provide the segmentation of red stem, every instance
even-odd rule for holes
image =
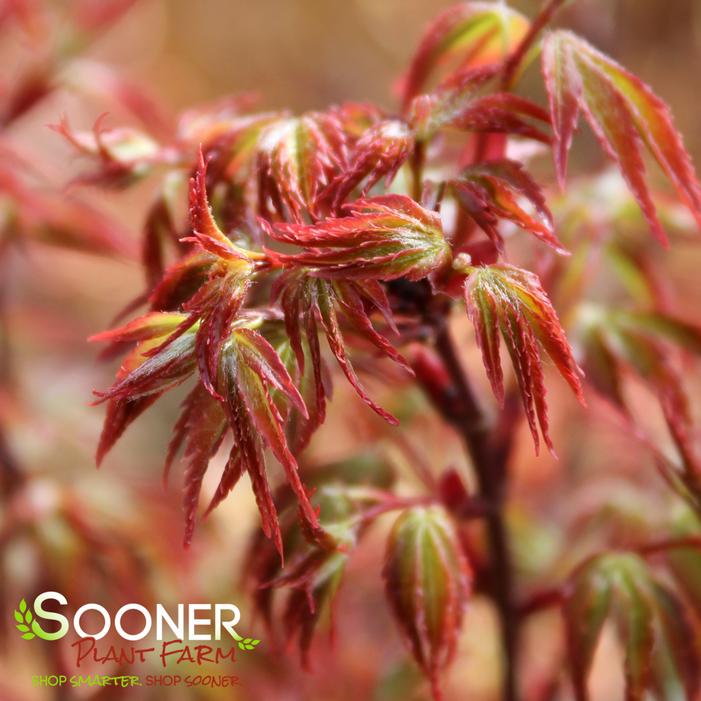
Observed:
[[[636,548],[639,554],[644,556],[657,554],[663,552],[674,549],[693,548],[701,551],[701,536],[682,536],[682,537],[667,539],[643,545]]]
[[[505,63],[502,79],[502,84],[503,88],[507,89],[511,87],[513,79],[521,63],[540,33],[550,22],[555,14],[567,0],[548,0],[539,13],[532,22],[527,33]]]
[[[563,600],[563,592],[561,588],[556,587],[536,591],[527,598],[519,605],[518,612],[520,617],[523,618],[546,609],[556,607],[561,605]]]
[[[401,510],[417,506],[427,506],[436,503],[435,499],[431,497],[398,498],[392,496],[383,502],[362,513],[358,520],[364,523],[371,522],[376,518],[384,514],[392,511]]]
[[[452,382],[450,390],[454,395],[451,402],[436,403],[437,408],[442,411],[445,420],[454,426],[461,436],[472,462],[477,477],[479,496],[488,506],[484,513],[490,548],[490,592],[496,607],[501,629],[504,658],[502,696],[505,701],[517,701],[518,615],[513,596],[514,574],[503,511],[503,504],[507,484],[506,461],[508,453],[494,449],[491,428],[481,408],[462,366],[446,324],[442,323],[436,333],[436,349]],[[454,407],[450,413],[445,412],[446,405]]]

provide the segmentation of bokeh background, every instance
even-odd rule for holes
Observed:
[[[131,429],[98,473],[93,458],[104,410],[90,406],[92,389],[108,387],[116,365],[99,362],[86,337],[109,326],[116,313],[143,288],[143,275],[136,256],[143,217],[155,187],[148,180],[129,191],[109,194],[89,188],[78,193],[117,221],[134,244],[130,255],[100,257],[26,241],[3,248],[3,334],[6,386],[1,409],[6,443],[5,474],[31,476],[26,487],[0,505],[3,607],[31,591],[50,587],[70,591],[82,600],[238,601],[250,631],[265,637],[240,588],[242,556],[257,522],[253,500],[246,483],[197,531],[193,548],[183,551],[179,471],[166,491],[160,487],[160,470],[178,398],[164,402]],[[346,100],[371,100],[392,108],[394,83],[404,70],[425,24],[451,1],[403,0],[139,0],[81,53],[81,66],[65,66],[66,82],[77,81],[91,61],[115,67],[149,93],[168,115],[231,93],[257,92],[260,108],[306,110]],[[384,611],[379,570],[381,539],[361,549],[352,566],[358,576],[340,597],[335,655],[330,653],[327,638],[321,643],[314,675],[302,674],[295,654],[262,649],[236,664],[241,690],[128,691],[127,698],[186,699],[386,699],[427,698]],[[672,107],[697,166],[701,161],[701,131],[698,106],[701,64],[701,1],[691,0],[576,0],[558,18],[647,80]],[[81,168],[71,149],[46,126],[65,114],[77,128],[89,128],[98,115],[109,110],[108,125],[128,124],[132,117],[109,101],[60,87],[0,133],[1,142],[41,168],[50,187],[62,189]],[[459,659],[450,675],[448,698],[493,699],[498,676],[493,616],[488,606],[476,601],[470,612]],[[54,692],[31,687],[31,676],[71,665],[71,651],[48,652],[36,641],[24,644],[10,625],[3,630],[0,657],[0,700],[55,699]],[[313,443],[306,460],[316,462],[344,457],[361,444],[382,443],[381,428],[341,389],[334,407],[350,403],[355,410],[334,416]],[[0,87],[11,86],[25,68],[42,62],[43,47],[22,32],[9,29],[0,38]],[[682,311],[697,315],[699,254],[669,254],[664,263],[675,280]],[[429,442],[421,442],[422,458],[429,467],[462,462],[457,439],[428,416]],[[547,457],[535,462],[526,443],[517,464],[517,489],[526,495],[566,468]],[[602,423],[592,462],[623,473],[638,466],[628,450],[614,441],[615,430]],[[535,638],[527,654],[533,674],[557,654],[558,639]],[[600,152],[585,135],[578,144],[572,170],[586,172],[602,166]],[[598,700],[614,701],[619,688],[600,664]],[[524,0],[512,3],[530,14],[540,3]],[[102,698],[106,692],[85,691],[66,698]],[[560,423],[568,421],[570,406],[564,401]],[[545,550],[556,533],[536,541]],[[398,465],[407,455],[388,452]],[[465,328],[465,346],[473,344]]]

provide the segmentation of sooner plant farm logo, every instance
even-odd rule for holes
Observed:
[[[214,672],[208,668],[236,663],[237,651],[253,651],[261,641],[251,637],[242,637],[235,629],[241,618],[239,607],[230,603],[180,603],[170,609],[159,603],[151,610],[138,603],[127,603],[113,613],[98,603],[88,603],[81,606],[70,617],[56,610],[68,606],[68,600],[60,592],[48,591],[38,595],[30,606],[23,597],[14,611],[15,626],[22,638],[56,641],[72,632],[78,637],[71,645],[75,653],[76,674],[36,674],[32,676],[32,685],[46,687],[108,686],[126,688],[141,686],[230,687],[238,684],[238,678],[227,669],[221,669],[225,674]],[[153,671],[154,665],[165,671],[161,674],[124,673],[128,665],[151,662],[146,671]],[[117,675],[94,673],[95,665],[99,669],[103,664],[120,671]],[[164,670],[172,664],[177,668],[172,673]],[[127,643],[114,644],[117,636]],[[185,673],[177,673],[181,665],[185,665]],[[197,671],[190,674],[194,665]]]
[[[51,635],[42,630],[37,624],[34,619],[32,611],[28,607],[24,598],[20,602],[17,610],[14,611],[16,626],[24,639],[29,640],[38,637],[47,640],[51,640]]]
[[[166,635],[179,641],[221,641],[225,633],[233,639],[241,650],[254,650],[261,640],[239,635],[235,629],[240,619],[240,610],[233,604],[227,603],[205,604],[178,604],[174,613],[161,604],[157,603],[153,613],[141,604],[135,603],[126,604],[117,610],[113,617],[103,605],[88,602],[76,610],[72,619],[72,628],[79,638],[97,641],[105,637],[113,628],[122,639],[130,642],[143,640],[155,631],[155,639],[160,642],[164,641]],[[15,625],[22,638],[30,640],[36,637],[49,641],[61,639],[70,632],[71,622],[66,615],[45,609],[45,603],[52,601],[62,606],[68,606],[67,598],[58,592],[50,591],[37,595],[31,608],[23,597],[14,613]],[[98,630],[86,631],[83,619],[88,612],[94,612],[103,620]],[[131,612],[141,618],[140,629],[127,631],[122,620]],[[57,630],[47,631],[42,625],[42,621],[53,622],[53,627],[58,626]]]

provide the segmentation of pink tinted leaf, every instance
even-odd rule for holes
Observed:
[[[498,219],[506,219],[526,230],[561,253],[565,252],[562,244],[555,235],[553,217],[547,206],[541,189],[520,164],[513,161],[490,161],[466,168],[459,179],[450,181],[450,187],[455,190],[459,202],[489,236],[497,246],[502,247],[501,237],[496,226]]]
[[[608,578],[594,569],[585,569],[574,578],[567,591],[563,612],[565,620],[571,673],[578,701],[588,701],[587,681],[601,633],[611,605],[611,584]]]
[[[419,96],[411,102],[409,114],[409,123],[417,133],[420,139],[425,139],[433,135],[438,129],[451,124],[465,111],[480,94],[480,90],[489,84],[498,74],[497,65],[488,65],[459,73],[443,84],[433,93]]]
[[[256,126],[260,127],[262,122],[267,123],[282,116],[276,113],[260,114],[245,114],[255,106],[258,97],[252,93],[240,93],[223,97],[207,103],[194,106],[181,113],[178,121],[177,130],[178,137],[194,145],[205,144],[209,147],[226,135],[235,135],[240,137],[241,133]]]
[[[262,529],[267,538],[272,540],[281,559],[283,555],[283,545],[277,511],[267,479],[265,472],[265,464],[259,440],[253,433],[254,429],[249,423],[236,422],[234,426],[235,439],[241,453],[241,459],[248,472],[261,519]]]
[[[646,583],[634,579],[636,573],[620,572],[618,578],[616,612],[621,635],[626,640],[624,667],[626,683],[626,696],[629,701],[643,701],[650,680],[651,666],[654,642],[653,619],[654,614],[648,592],[644,591]]]
[[[135,399],[113,399],[108,403],[105,418],[96,453],[96,462],[98,466],[102,463],[103,459],[130,425],[159,398],[160,394],[153,394],[148,396]]]
[[[590,698],[587,682],[593,659],[604,623],[610,617],[615,624],[624,652],[625,696],[628,701],[642,701],[650,690],[653,656],[653,650],[664,642],[664,617],[670,601],[666,591],[654,579],[646,563],[639,556],[629,553],[617,553],[611,552],[593,557],[578,568],[571,577],[566,588],[563,610],[567,633],[571,672],[578,701],[586,701]]]
[[[199,316],[199,327],[196,333],[196,354],[201,381],[214,398],[221,398],[215,389],[219,365],[219,358],[222,347],[229,337],[230,329],[242,306],[248,285],[248,281],[239,279],[238,275],[225,274],[224,277],[213,277],[187,305],[193,316]]]
[[[310,669],[310,650],[316,625],[325,609],[332,607],[334,599],[344,573],[348,555],[344,552],[337,551],[329,553],[322,551],[310,554],[298,567],[295,579],[283,577],[275,581],[275,586],[293,586],[285,608],[284,621],[288,639],[298,633],[303,668]]]
[[[337,176],[327,189],[324,195],[332,200],[334,208],[338,208],[356,187],[362,186],[361,196],[364,197],[374,185],[384,177],[387,185],[393,180],[400,167],[408,160],[414,146],[414,138],[407,124],[395,119],[382,121],[371,126],[357,141],[353,146],[348,167]]]
[[[172,312],[151,312],[119,328],[99,333],[88,338],[89,342],[116,342],[120,343],[142,341],[168,335],[178,327],[186,318],[184,314]]]
[[[150,356],[141,355],[136,361],[135,367],[117,379],[114,385],[106,391],[97,393],[100,402],[110,399],[129,400],[164,392],[181,383],[191,375],[195,367],[195,339],[193,334],[187,333],[179,336],[160,352]],[[139,350],[137,346],[137,355]]]
[[[116,104],[120,109],[126,109],[145,127],[149,134],[169,139],[173,135],[173,127],[170,116],[164,106],[149,90],[143,88],[139,81],[131,78],[117,68],[84,57],[71,62],[71,71],[67,71],[63,79],[65,85],[73,91],[98,101],[102,104]]]
[[[237,446],[233,446],[230,454],[215,492],[205,513],[205,517],[212,511],[229,495],[236,485],[244,472],[245,466],[244,462],[241,456],[241,452]]]
[[[318,306],[321,323],[330,348],[339,365],[350,383],[363,401],[376,413],[392,425],[398,425],[398,420],[391,414],[374,402],[367,393],[361,383],[346,353],[344,340],[339,327],[338,319],[329,294],[319,294]]]
[[[531,101],[509,93],[497,93],[478,97],[461,113],[451,121],[451,126],[477,132],[487,132],[511,134],[527,137],[546,144],[550,144],[550,137],[527,120],[528,118],[549,124],[549,117],[547,112]]]
[[[644,144],[674,185],[680,197],[697,219],[701,222],[701,187],[680,136],[673,124],[669,109],[643,82],[582,39],[569,32],[558,31],[546,36],[543,53],[543,70],[553,118],[556,141],[555,158],[559,180],[564,181],[567,154],[580,109],[584,112],[586,118],[609,157],[617,163],[628,185],[641,207],[656,237],[663,243],[667,241],[647,184],[641,148]]]
[[[271,376],[263,358],[258,362],[252,362],[248,352],[242,349],[242,345],[248,344],[248,348],[254,350],[250,340],[252,332],[241,334],[241,330],[235,330],[233,335],[234,343],[227,356],[226,366],[230,375],[229,382],[235,382],[236,392],[232,397],[230,388],[227,398],[231,419],[235,424],[250,423],[252,427],[244,430],[250,432],[253,426],[283,467],[289,484],[296,495],[302,516],[312,533],[320,534],[318,519],[299,476],[299,469],[295,458],[290,451],[283,429],[283,420],[270,394],[269,385]],[[249,416],[244,419],[240,412],[245,408]],[[297,394],[299,403],[304,407],[302,399]],[[275,381],[280,383],[279,377]]]
[[[588,677],[604,623],[610,618],[614,624],[624,653],[625,697],[628,701],[641,701],[651,694],[665,693],[666,688],[690,690],[692,699],[698,687],[699,675],[694,662],[696,645],[688,611],[682,600],[666,583],[657,579],[645,561],[635,554],[623,552],[610,552],[592,557],[575,570],[566,585],[563,606],[571,669],[577,701],[589,701]]]
[[[596,389],[613,402],[621,410],[634,416],[633,407],[628,407],[621,389],[625,369],[631,370],[647,384],[657,396],[670,433],[681,458],[686,486],[684,492],[694,506],[694,497],[701,493],[698,476],[701,472],[701,459],[695,438],[689,400],[687,396],[683,374],[674,361],[674,347],[697,354],[701,351],[701,329],[694,325],[658,312],[638,312],[599,308],[589,304],[580,318],[582,345],[585,352],[585,366],[591,373],[591,379]]]
[[[169,203],[165,195],[160,195],[149,210],[144,227],[141,252],[141,260],[144,267],[149,288],[154,288],[164,273],[164,247],[167,242],[178,246],[178,235]]]
[[[211,459],[219,448],[227,428],[226,416],[219,402],[215,400],[201,387],[197,387],[190,396],[184,409],[185,423],[183,430],[186,434],[184,441],[184,452],[183,459],[186,465],[184,480],[185,533],[184,540],[185,546],[190,545],[195,527],[196,516],[203,479]]]
[[[412,280],[421,279],[448,262],[450,258],[450,247],[444,239],[439,215],[424,208],[410,198],[403,195],[384,195],[357,201],[345,207],[349,216],[328,218],[314,225],[280,224],[271,230],[271,235],[278,240],[305,247],[307,251],[296,254],[280,254],[279,259],[287,264],[318,268],[319,276],[350,279],[389,280],[402,277]]]
[[[307,279],[301,271],[291,271],[278,277],[274,292],[275,298],[279,297],[284,315],[284,320],[288,346],[287,355],[292,355],[285,364],[291,375],[295,376],[309,414],[307,421],[302,417],[301,426],[294,416],[288,427],[288,432],[293,446],[298,451],[307,444],[315,430],[323,423],[326,413],[326,397],[331,391],[330,383],[322,357],[319,341],[316,308],[316,287],[325,284],[320,281]]]
[[[299,222],[304,221],[304,216],[317,214],[319,196],[345,164],[347,157],[347,137],[341,120],[334,110],[322,113],[307,113],[298,118],[282,120],[265,128],[262,133],[258,147],[258,165],[260,196],[263,200],[268,197],[282,205],[277,208],[280,216],[289,217]]]
[[[337,310],[345,306],[349,313],[344,315],[350,327],[362,335],[369,335],[369,340],[390,357],[400,360],[398,354],[386,343],[377,338],[366,311],[358,306],[358,298],[363,297],[372,305],[372,298],[363,293],[360,284],[353,281],[335,283],[310,276],[308,270],[289,270],[278,280],[277,293],[281,298],[285,319],[285,325],[300,368],[305,368],[305,352],[302,346],[302,329],[308,343],[309,358],[312,362],[316,396],[315,409],[323,419],[325,408],[325,397],[330,390],[329,382],[325,381],[318,339],[319,331],[323,331],[330,349],[348,380],[362,399],[378,414],[394,425],[397,420],[371,400],[358,378],[346,350]],[[385,300],[381,295],[379,301],[382,305]]]
[[[241,350],[245,355],[248,362],[258,375],[268,384],[282,392],[297,408],[305,418],[308,418],[308,413],[301,395],[276,351],[264,337],[251,329],[242,328],[236,331],[236,338]],[[247,345],[251,350],[247,352]]]
[[[213,265],[213,261],[200,250],[183,257],[167,268],[160,280],[151,292],[148,299],[151,309],[155,311],[165,311],[179,308],[190,299],[206,281]]]
[[[232,265],[236,264],[241,273],[246,274],[251,272],[251,252],[245,250],[236,245],[221,231],[212,214],[206,190],[206,177],[207,169],[202,150],[200,150],[196,172],[190,180],[189,197],[189,209],[191,224],[193,232],[193,241],[197,242],[203,249],[223,259],[230,261]]]
[[[653,662],[653,674],[663,678],[656,680],[656,685],[662,689],[668,681],[669,675],[665,669],[660,675],[661,664],[654,664],[661,657],[659,648],[663,647],[672,660],[675,667],[674,675],[680,682],[688,698],[695,698],[701,684],[701,678],[698,666],[699,647],[696,636],[693,618],[689,609],[675,592],[667,586],[656,582],[654,589],[654,598],[660,623],[660,634],[656,643],[658,647]]]
[[[327,366],[323,363],[317,331],[312,329],[308,319],[306,334],[306,352],[310,361],[298,366],[299,372],[299,378],[298,382],[308,410],[308,419],[298,413],[288,424],[288,434],[293,450],[299,452],[307,446],[314,433],[325,421],[327,396],[331,398],[332,388],[332,383]]]
[[[464,72],[452,77],[450,81],[443,84],[433,93],[416,98],[412,104],[410,114],[410,123],[420,140],[430,140],[438,131],[447,127],[476,132],[516,134],[549,144],[550,138],[533,124],[531,120],[549,123],[548,113],[531,101],[506,92],[493,92],[496,88],[494,80],[499,75],[499,66],[493,65]]]
[[[541,365],[541,350],[547,353],[580,401],[584,402],[579,369],[553,306],[535,275],[510,265],[491,265],[471,269],[465,285],[465,296],[468,314],[473,324],[487,373],[498,401],[503,401],[503,382],[499,351],[499,334],[503,338],[510,355],[519,385],[522,401],[537,450],[538,442],[537,420],[546,444],[552,450],[548,429],[547,410]]]
[[[500,405],[504,404],[504,396],[503,375],[500,357],[499,327],[499,311],[496,306],[497,302],[487,290],[477,286],[472,290],[468,307],[468,313],[475,329],[475,333],[477,344],[482,354],[484,365],[493,391]]]
[[[367,314],[361,292],[357,286],[339,281],[334,285],[337,291],[340,308],[350,321],[353,327],[372,342],[382,353],[409,372],[413,374],[406,361],[384,336],[377,332]]]
[[[582,91],[581,80],[572,62],[564,36],[554,33],[549,35],[542,48],[542,65],[549,101],[553,129],[555,136],[554,154],[557,176],[560,186],[564,188],[569,151],[578,121]]]
[[[536,337],[529,329],[522,324],[519,311],[512,307],[507,318],[500,320],[500,331],[514,368],[528,425],[534,442],[535,452],[539,453],[539,441],[538,426],[550,453],[554,454],[554,448],[549,435],[549,424],[545,399],[546,392],[540,354]]]
[[[649,222],[654,234],[662,243],[666,243],[666,236],[657,217],[655,208],[645,180],[645,167],[640,148],[640,138],[631,119],[627,105],[606,75],[592,69],[593,65],[582,58],[575,58],[575,62],[581,79],[583,102],[582,108],[595,134],[610,158],[617,162],[622,174]]]
[[[55,192],[44,187],[27,183],[23,173],[8,165],[0,164],[0,191],[12,198],[19,229],[31,239],[46,244],[103,255],[132,256],[136,253],[127,233],[112,219],[83,201],[64,192]]]
[[[76,182],[119,187],[123,187],[146,175],[154,164],[162,162],[165,156],[158,143],[145,134],[134,129],[123,128],[113,129],[106,129],[103,123],[107,115],[103,113],[95,122],[92,132],[77,132],[72,129],[64,116],[57,125],[51,125],[52,129],[61,135],[81,154],[96,162],[97,169],[77,177]]]
[[[641,137],[682,198],[701,225],[701,189],[692,163],[681,136],[675,127],[670,109],[645,83],[608,57],[589,47],[593,60],[599,64],[627,100]]]

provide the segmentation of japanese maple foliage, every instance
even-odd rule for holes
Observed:
[[[383,574],[389,608],[437,699],[441,694],[441,672],[454,657],[473,585],[495,605],[503,638],[503,698],[512,701],[527,693],[518,673],[520,619],[545,603],[562,607],[575,695],[586,700],[588,673],[603,625],[611,619],[625,651],[626,696],[632,701],[676,687],[690,699],[698,692],[701,658],[692,639],[698,632],[698,600],[673,562],[674,552],[699,550],[699,535],[622,545],[614,540],[542,585],[529,603],[522,604],[504,514],[510,455],[520,416],[525,416],[537,453],[541,439],[554,454],[546,393],[548,361],[581,404],[607,400],[630,435],[645,445],[680,501],[701,516],[701,459],[678,359],[701,351],[701,328],[679,318],[654,285],[655,242],[617,242],[615,214],[608,217],[606,232],[591,236],[583,214],[567,227],[567,202],[586,193],[581,181],[566,185],[568,155],[581,113],[624,180],[658,241],[667,244],[665,198],[654,193],[644,158],[657,162],[682,204],[701,223],[701,188],[666,104],[640,79],[571,32],[547,28],[563,0],[550,0],[532,21],[502,3],[466,2],[446,11],[428,28],[401,87],[401,107],[396,111],[350,102],[297,116],[284,112],[251,113],[245,100],[231,100],[189,111],[169,136],[97,125],[91,133],[75,132],[64,119],[56,128],[92,163],[82,180],[120,188],[146,176],[161,178],[162,187],[146,217],[143,256],[148,287],[130,308],[146,307],[142,316],[92,339],[109,343],[108,354],[127,353],[113,386],[97,395],[108,407],[97,458],[101,461],[129,425],[166,393],[185,383],[188,389],[166,458],[166,474],[183,452],[186,544],[193,538],[205,473],[220,448],[229,452],[208,511],[224,500],[246,472],[257,502],[262,528],[277,554],[257,539],[248,561],[257,606],[274,629],[273,589],[291,591],[281,625],[289,636],[298,635],[306,658],[322,607],[332,602],[355,546],[382,514],[399,511],[388,539]],[[402,381],[422,388],[438,415],[461,435],[474,477],[475,490],[451,467],[413,496],[354,474],[353,463],[328,472],[305,470],[301,454],[334,406],[331,387],[344,375],[361,401],[401,433],[402,424],[365,384],[379,359],[391,361]],[[658,395],[676,454],[666,452],[636,419],[622,386],[633,375]],[[496,400],[481,395],[464,369],[450,330],[450,319],[467,314]],[[623,303],[592,294],[589,250],[600,247],[631,294]],[[517,157],[529,145],[551,150],[560,195]],[[540,53],[548,106],[517,93],[522,75]],[[483,519],[486,559],[480,560],[463,526],[471,518]],[[281,465],[285,483],[277,486],[274,463]],[[182,219],[177,203],[188,204]]]

